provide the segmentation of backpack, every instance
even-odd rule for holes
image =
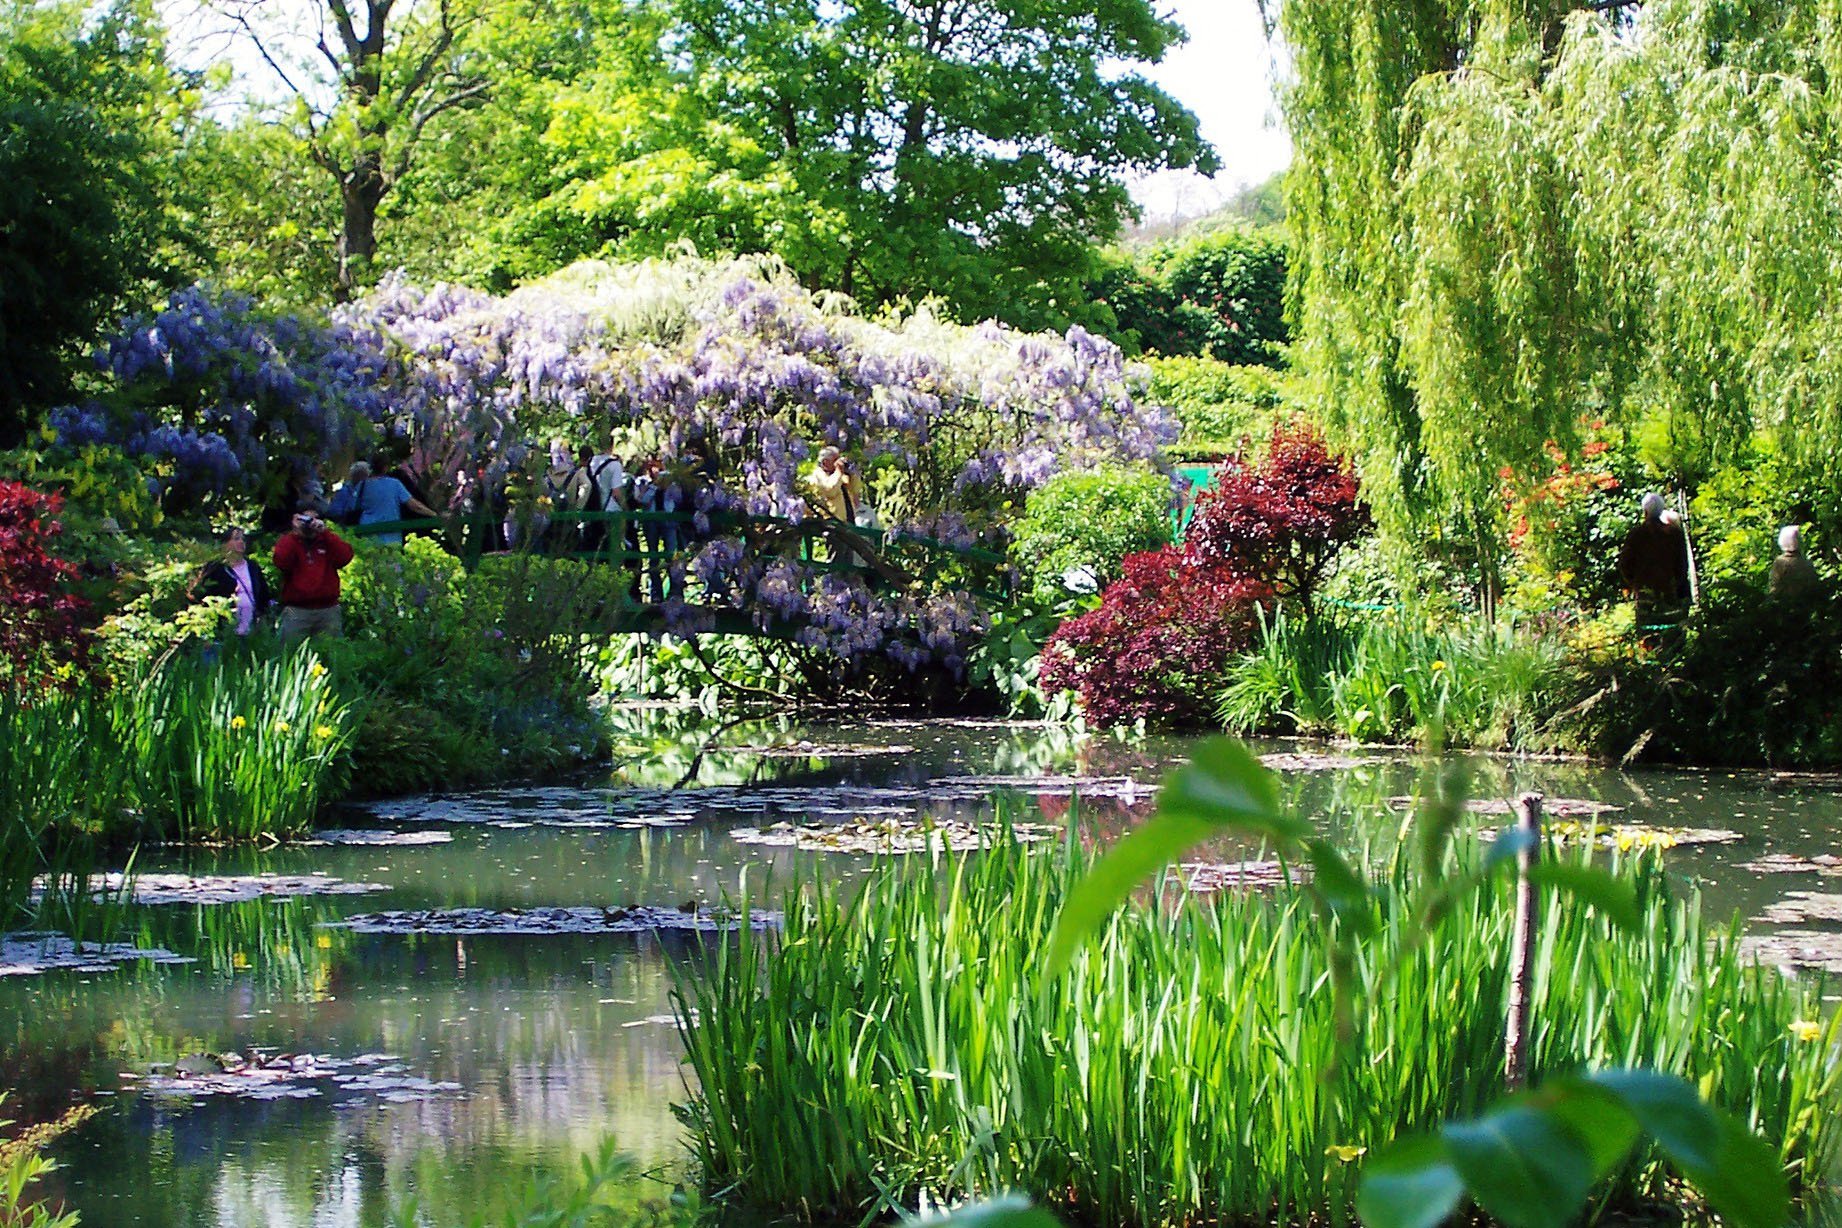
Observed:
[[[598,512],[608,511],[614,502],[615,491],[603,492],[601,486],[601,478],[609,466],[618,463],[615,457],[606,457],[597,465],[588,468],[589,490],[584,510]]]
[[[354,494],[350,507],[341,511],[335,519],[338,524],[349,527],[355,527],[361,524],[364,508],[364,493],[370,479],[362,481]]]

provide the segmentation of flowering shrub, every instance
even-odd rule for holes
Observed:
[[[15,692],[37,687],[54,677],[66,681],[91,671],[92,635],[82,620],[88,605],[69,590],[78,573],[71,564],[51,553],[50,544],[62,528],[56,519],[62,500],[11,481],[0,480],[0,684]]]
[[[1544,463],[1523,474],[1507,466],[1499,471],[1512,555],[1512,590],[1518,604],[1533,608],[1549,608],[1559,605],[1598,605],[1619,600],[1621,589],[1615,566],[1620,542],[1636,518],[1636,495],[1626,490],[1626,479],[1636,477],[1636,462],[1626,451],[1622,437],[1600,420],[1581,420],[1581,442],[1573,452],[1550,440],[1543,447]]]
[[[260,311],[251,300],[196,286],[174,292],[162,312],[130,321],[95,357],[116,390],[111,397],[53,411],[51,422],[63,446],[115,445],[156,471],[149,485],[168,511],[188,509],[224,491],[274,497],[284,491],[291,476],[321,460],[383,418],[388,403],[384,381],[389,363],[384,334],[360,316],[343,314],[328,322]]]
[[[1107,588],[1098,609],[1064,623],[1045,645],[1041,681],[1045,692],[1076,691],[1088,719],[1104,726],[1131,722],[1186,723],[1207,715],[1229,661],[1253,645],[1258,631],[1258,607],[1274,597],[1270,586],[1173,546],[1125,558],[1122,578]]]
[[[1263,579],[1280,595],[1307,605],[1336,553],[1369,529],[1371,517],[1359,499],[1357,478],[1346,461],[1330,454],[1321,437],[1308,424],[1275,425],[1265,455],[1256,463],[1244,454],[1228,460],[1218,472],[1217,485],[1199,498],[1185,543],[1198,557],[1237,574]]]

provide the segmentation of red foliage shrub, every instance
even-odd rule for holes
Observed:
[[[1265,458],[1255,465],[1244,454],[1227,460],[1218,471],[1216,487],[1199,497],[1185,543],[1200,558],[1239,574],[1267,581],[1279,595],[1307,604],[1337,551],[1367,531],[1372,520],[1358,496],[1358,480],[1346,460],[1332,455],[1316,431],[1303,424],[1275,426]]]
[[[88,604],[68,590],[78,573],[73,565],[49,552],[49,543],[62,529],[55,518],[61,506],[60,496],[43,494],[21,484],[0,480],[0,684],[15,692],[44,685],[60,666],[67,677],[88,673],[92,668],[92,634],[82,620]]]
[[[1122,565],[1123,577],[1106,588],[1099,608],[1062,624],[1044,647],[1040,683],[1047,692],[1074,690],[1088,719],[1104,726],[1142,719],[1155,724],[1183,724],[1205,717],[1231,657],[1250,647],[1258,627],[1257,605],[1273,596],[1269,586],[1172,546],[1127,556]]]

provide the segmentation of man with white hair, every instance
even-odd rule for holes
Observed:
[[[1620,579],[1636,601],[1636,625],[1641,636],[1665,622],[1677,622],[1690,594],[1687,541],[1679,519],[1666,518],[1663,496],[1651,491],[1642,497],[1640,522],[1627,533],[1617,558]]]
[[[1781,528],[1777,538],[1781,553],[1771,565],[1768,584],[1769,594],[1774,597],[1797,598],[1808,594],[1819,585],[1819,576],[1811,562],[1801,552],[1800,528],[1794,524]]]
[[[807,481],[816,498],[812,502],[819,513],[849,525],[856,524],[858,510],[862,505],[862,482],[848,462],[843,460],[838,447],[826,446],[819,451],[817,467],[808,475]]]

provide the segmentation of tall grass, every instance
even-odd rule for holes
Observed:
[[[302,649],[268,659],[238,654],[216,663],[177,657],[103,690],[0,696],[0,905],[44,868],[54,849],[74,840],[120,844],[142,839],[241,840],[305,830],[336,779],[358,722],[352,703],[341,697],[313,652]]]
[[[1435,626],[1403,613],[1348,619],[1323,614],[1301,625],[1280,612],[1263,623],[1260,646],[1233,665],[1217,713],[1227,729],[1240,733],[1287,731],[1339,735],[1362,741],[1433,741],[1489,747],[1522,745],[1533,735],[1543,682],[1561,659],[1561,644],[1512,620],[1491,621],[1475,616]]]
[[[1064,980],[1039,982],[1040,961],[1061,902],[1086,867],[1080,851],[1034,856],[1006,845],[916,871],[885,866],[859,895],[815,883],[790,893],[780,937],[744,937],[685,974],[679,992],[681,1031],[699,1092],[684,1112],[704,1180],[751,1209],[813,1221],[853,1221],[896,1205],[1017,1188],[1095,1224],[1349,1223],[1362,1149],[1481,1108],[1502,1090],[1508,888],[1463,901],[1385,985],[1374,967],[1358,966],[1360,1035],[1339,1037],[1317,923],[1299,897],[1246,895],[1119,913]],[[1646,919],[1641,934],[1615,932],[1577,901],[1547,906],[1539,941],[1531,1067],[1534,1077],[1578,1067],[1640,1064],[1698,1079],[1709,1097],[1776,1142],[1795,1179],[1831,1152],[1837,1130],[1836,1022],[1806,1042],[1789,1025],[1819,1015],[1813,991],[1741,963],[1731,935],[1705,929],[1695,897],[1672,898],[1653,863],[1635,867]],[[1604,1200],[1619,1204],[1667,1194],[1666,1174],[1649,1158],[1618,1174]],[[1408,927],[1406,868],[1373,905],[1383,928]]]

